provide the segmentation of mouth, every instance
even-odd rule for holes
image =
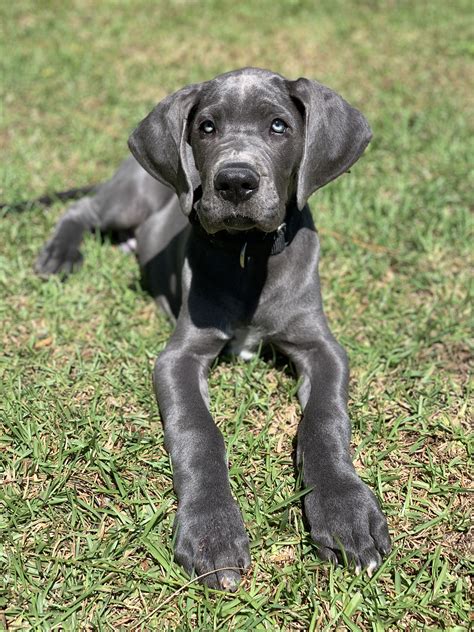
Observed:
[[[272,232],[278,227],[282,220],[274,208],[267,213],[268,217],[264,219],[258,219],[254,217],[240,213],[230,214],[225,217],[216,217],[212,211],[212,207],[208,208],[202,204],[202,200],[199,200],[196,205],[197,218],[206,232],[212,234],[224,230],[231,234],[237,234],[243,232],[256,230],[263,233]]]
[[[223,223],[227,231],[247,231],[252,229],[256,227],[255,220],[247,216],[240,215],[229,218],[224,219]]]

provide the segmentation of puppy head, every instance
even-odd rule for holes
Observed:
[[[160,102],[131,135],[128,144],[137,161],[154,177],[175,189],[184,212],[189,215],[195,202],[200,222],[208,232],[246,230],[254,228],[267,232],[275,230],[284,219],[288,202],[295,197],[299,208],[303,208],[312,193],[346,171],[362,154],[371,137],[370,129],[364,117],[334,92],[318,83],[304,79],[289,81],[277,74],[259,69],[247,68],[221,75],[210,81],[186,87]]]

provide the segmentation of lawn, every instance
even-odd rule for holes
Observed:
[[[0,627],[10,630],[468,630],[470,614],[470,572],[472,568],[470,426],[468,266],[471,252],[469,147],[472,62],[472,5],[466,1],[298,0],[242,2],[227,0],[94,1],[24,0],[2,4],[3,113],[1,131],[4,159],[0,199],[9,203],[106,179],[125,155],[128,133],[156,102],[179,87],[246,64],[270,68],[292,78],[306,75],[330,86],[365,113],[374,131],[374,141],[352,172],[316,194],[310,201],[322,242],[321,271],[325,306],[332,329],[348,351],[352,372],[350,410],[352,419],[354,458],[361,476],[376,492],[388,517],[394,550],[372,578],[319,562],[302,518],[301,484],[293,465],[293,440],[300,415],[292,369],[258,358],[248,364],[234,359],[216,363],[210,376],[212,411],[225,437],[231,463],[231,481],[251,538],[253,566],[235,595],[211,591],[190,580],[173,561],[171,532],[176,503],[162,429],[151,386],[151,367],[172,329],[139,286],[135,260],[93,234],[84,243],[85,265],[64,284],[54,278],[43,283],[31,272],[35,256],[65,207],[57,203],[47,210],[35,205],[23,213],[1,210],[0,285],[0,583]]]

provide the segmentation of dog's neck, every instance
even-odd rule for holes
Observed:
[[[255,229],[231,233],[225,230],[212,234],[207,233],[202,226],[195,208],[191,211],[190,222],[193,228],[193,234],[199,239],[203,239],[215,247],[224,249],[228,252],[234,252],[239,258],[240,267],[245,268],[248,258],[250,257],[267,259],[268,257],[280,254],[291,242],[301,226],[301,214],[297,208],[296,203],[291,200],[287,206],[284,222],[274,231],[268,233]]]

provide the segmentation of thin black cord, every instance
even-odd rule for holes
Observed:
[[[0,209],[7,209],[12,212],[21,212],[29,210],[38,205],[46,207],[51,205],[59,201],[65,201],[79,198],[93,191],[96,185],[90,185],[83,187],[73,188],[65,191],[50,193],[35,199],[14,203],[0,203]]]

